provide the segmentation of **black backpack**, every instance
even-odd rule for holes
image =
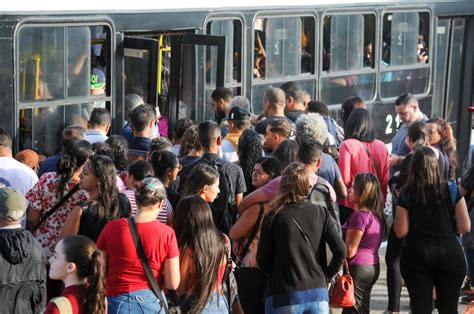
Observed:
[[[205,158],[201,158],[202,161],[215,168],[219,173],[219,189],[220,191],[217,197],[213,203],[209,204],[211,208],[215,224],[219,230],[227,235],[229,234],[230,229],[236,220],[235,201],[235,196],[232,190],[229,178],[223,168],[229,163],[218,159],[213,160],[209,160]]]

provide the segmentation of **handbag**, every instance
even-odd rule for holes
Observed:
[[[172,308],[168,308],[168,304],[164,297],[163,293],[156,280],[153,274],[152,270],[146,257],[142,243],[139,236],[135,221],[133,217],[129,217],[128,220],[129,226],[135,246],[143,267],[149,283],[150,283],[153,292],[156,296],[160,302],[161,307],[165,310],[166,313],[181,313],[181,309],[177,306],[173,306]]]
[[[337,275],[334,281],[329,290],[329,303],[331,307],[342,308],[355,306],[354,286],[353,279],[350,275],[347,260],[344,261],[342,274]]]

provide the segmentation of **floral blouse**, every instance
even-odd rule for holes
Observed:
[[[46,258],[49,259],[54,253],[54,249],[64,225],[65,220],[74,207],[80,205],[88,200],[88,193],[82,190],[78,190],[53,214],[49,217],[35,230],[33,234],[43,248]],[[26,198],[29,202],[29,210],[40,211],[40,219],[56,204],[60,201],[61,197],[57,193],[59,185],[60,176],[53,172],[43,174],[37,184],[26,194]],[[66,195],[77,183],[70,180],[65,186],[63,195]]]

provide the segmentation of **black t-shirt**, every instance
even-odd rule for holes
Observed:
[[[440,237],[451,236],[456,234],[454,217],[455,218],[454,208],[451,202],[451,198],[448,186],[446,184],[446,195],[447,199],[441,200],[442,208],[422,208],[414,206],[415,202],[409,196],[405,188],[401,190],[397,205],[404,208],[408,211],[409,219],[409,227],[408,236],[417,236]],[[460,191],[456,188],[455,205],[462,197]]]
[[[293,111],[286,113],[286,117],[288,118],[295,123],[298,118],[305,113],[301,110],[296,110],[294,111]]]
[[[174,210],[176,207],[176,206],[180,199],[180,196],[178,192],[174,190],[170,187],[167,187],[166,190],[167,198]]]
[[[290,125],[293,135],[295,134],[296,130],[295,124],[291,120],[286,117],[278,116],[271,116],[261,121],[257,124],[255,128],[256,132],[262,135],[265,135],[267,127],[270,123],[271,122],[275,120],[283,119],[287,120]]]
[[[474,191],[474,166],[472,166],[467,173],[462,179],[461,181],[461,185],[467,192],[465,197],[468,202],[469,206],[469,211],[472,211],[473,205],[473,201],[471,197],[472,191]]]

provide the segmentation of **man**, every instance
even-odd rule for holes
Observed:
[[[236,106],[231,109],[228,116],[228,121],[229,131],[223,140],[221,146],[222,160],[230,162],[234,162],[239,160],[237,153],[238,142],[240,137],[244,130],[248,129],[251,125],[250,118],[250,112],[244,108]]]
[[[392,140],[392,154],[390,155],[391,175],[400,169],[399,168],[405,157],[410,151],[410,150],[405,141],[409,126],[416,121],[421,121],[426,122],[428,118],[420,109],[417,99],[411,93],[403,93],[395,100],[395,110],[402,122],[397,132]]]
[[[150,105],[145,104],[139,106],[132,110],[130,114],[131,125],[134,137],[129,143],[129,149],[134,150],[145,152],[148,152],[151,141],[151,132],[155,125],[156,121],[156,112],[154,108]]]
[[[287,82],[279,87],[285,92],[286,99],[285,114],[287,118],[294,122],[304,113],[305,109],[305,103],[304,95],[305,97],[305,92],[300,85],[294,82]]]
[[[215,121],[205,121],[199,124],[198,131],[198,138],[203,150],[203,156],[199,159],[183,168],[180,173],[181,180],[179,186],[179,191],[182,191],[186,182],[183,178],[187,178],[189,174],[196,165],[203,164],[214,166],[218,170],[220,175],[219,184],[219,188],[220,192],[216,200],[210,205],[213,212],[214,220],[218,229],[227,234],[232,226],[222,222],[223,215],[230,215],[235,219],[236,215],[235,208],[240,202],[246,189],[245,181],[242,169],[234,163],[225,162],[218,156],[221,144],[221,134],[219,126]],[[224,191],[227,191],[228,195],[224,195]],[[234,221],[230,221],[231,225]],[[225,184],[228,186],[223,186]]]
[[[4,129],[0,129],[0,178],[4,179],[10,183],[12,187],[19,191],[24,195],[38,182],[38,176],[34,171],[26,165],[13,158],[12,151],[12,138]]]
[[[89,143],[93,144],[97,142],[105,142],[108,138],[107,134],[109,131],[111,124],[111,118],[110,114],[108,110],[104,108],[94,108],[89,119],[88,124],[87,122],[88,129],[85,133],[85,138]]]
[[[284,91],[278,88],[269,88],[265,93],[263,99],[263,104],[264,114],[266,118],[258,123],[255,128],[258,134],[265,136],[267,128],[271,121],[275,120],[280,119],[286,120],[289,124],[293,132],[295,128],[293,121],[292,121],[286,117],[284,112],[285,108],[285,95]]]
[[[264,139],[264,147],[268,152],[273,153],[280,143],[281,143],[290,137],[292,131],[288,122],[288,121],[282,119],[278,119],[270,122],[267,127],[266,133]]]
[[[62,149],[60,153],[54,155],[49,157],[41,163],[38,175],[41,177],[44,173],[49,172],[57,172],[57,164],[62,155],[78,140],[85,140],[85,129],[80,126],[73,125],[65,128],[62,132],[61,145]]]
[[[106,78],[104,73],[101,69],[97,68],[93,68],[91,71],[91,94],[92,96],[105,95],[106,82]]]
[[[221,128],[221,132],[222,136],[226,136],[228,131],[228,127],[226,117],[228,116],[230,109],[230,105],[232,98],[232,91],[228,88],[222,87],[218,87],[212,92],[211,96],[211,100],[212,106],[215,112],[215,119]]]
[[[20,192],[12,188],[5,187],[0,189],[0,248],[1,246],[0,255],[0,302],[2,305],[1,313],[40,313],[46,304],[46,263],[41,246],[34,238],[30,232],[21,227],[21,221],[25,214],[27,206],[26,200]]]
[[[129,143],[133,138],[133,133],[131,128],[130,119],[129,115],[133,110],[134,109],[140,105],[144,104],[142,97],[137,94],[127,94],[125,98],[125,108],[124,124],[122,128],[122,136],[124,136],[127,140]]]

